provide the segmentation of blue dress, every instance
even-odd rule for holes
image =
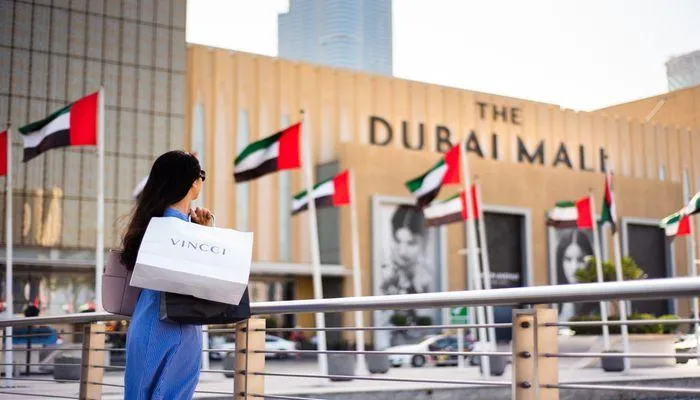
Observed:
[[[169,400],[192,399],[198,381],[201,363],[202,345],[201,326],[165,322],[160,320],[160,292],[143,289],[136,304],[127,335],[125,381],[125,400]],[[168,208],[163,216],[179,218],[186,221],[189,217],[176,210]]]

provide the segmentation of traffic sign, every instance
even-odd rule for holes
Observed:
[[[450,309],[450,314],[451,324],[456,325],[462,325],[468,323],[468,307],[454,307]]]

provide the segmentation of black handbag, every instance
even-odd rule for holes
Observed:
[[[160,317],[161,321],[165,321],[183,324],[202,325],[224,324],[233,323],[245,320],[250,317],[250,302],[247,287],[238,305],[234,305],[202,299],[193,296],[171,293],[161,292],[160,299]]]

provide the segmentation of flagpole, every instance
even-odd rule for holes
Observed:
[[[475,189],[475,193],[478,215],[476,221],[479,230],[480,246],[480,252],[484,278],[484,290],[491,290],[491,277],[490,262],[486,234],[482,199],[481,194],[480,180],[476,178],[474,183]],[[494,326],[490,326],[488,329],[489,343],[493,352],[497,349],[497,344]],[[493,325],[495,322],[493,306],[487,306],[486,313],[487,322],[489,325]],[[471,198],[471,192],[467,194]]]
[[[696,263],[695,232],[693,215],[688,215],[689,230],[690,232],[687,238],[689,265],[689,274],[692,278],[697,276]],[[694,326],[694,335],[696,339],[696,343],[700,343],[700,325],[699,321],[700,314],[698,297],[694,295],[691,300],[693,310]],[[690,187],[687,170],[684,170],[684,184],[683,186],[684,208],[681,212],[679,223],[679,225],[682,220],[685,207],[690,201]],[[699,363],[700,361],[700,344],[695,347]]]
[[[471,181],[467,157],[465,142],[461,141],[459,145],[460,151],[460,158],[467,209],[467,220],[465,224],[465,232],[468,243],[468,256],[469,274],[474,283],[475,290],[483,290],[477,252],[476,235],[476,230],[474,224],[475,215],[473,215],[473,203],[471,193]],[[490,361],[488,356],[481,356],[481,360],[482,374],[486,377],[490,377]],[[485,320],[484,306],[478,306],[477,311],[478,323],[483,324]],[[484,341],[488,342],[486,330],[483,326],[478,329],[479,342],[483,343]]]
[[[359,240],[359,231],[357,215],[357,202],[355,182],[355,174],[353,170],[349,171],[350,199],[351,228],[352,242],[353,276],[354,297],[358,297],[362,296],[361,285],[360,253]],[[364,375],[367,371],[364,352],[365,350],[365,345],[364,324],[363,311],[357,310],[355,313],[355,324],[357,329],[355,333],[356,338],[357,350],[362,353],[357,354],[357,372]],[[310,201],[314,201],[312,194]]]
[[[630,350],[629,345],[629,336],[628,332],[626,302],[623,300],[618,300],[621,326],[621,334],[623,353],[629,354]],[[619,229],[614,229],[612,234],[613,238],[616,279],[619,283],[623,281],[621,247],[619,233]],[[616,214],[613,210],[616,204],[613,195],[612,180],[612,176],[610,172],[606,172],[606,186],[608,187],[610,198],[611,217],[613,218],[612,224],[617,224],[616,218]],[[629,372],[630,368],[630,360],[628,356],[623,357],[624,372]]]
[[[602,253],[600,239],[598,233],[598,229],[595,208],[594,197],[591,189],[589,194],[590,214],[592,225],[594,248],[594,253],[596,268],[597,281],[600,283],[604,282],[601,254]],[[602,328],[604,347],[605,350],[610,350],[610,342],[608,322],[607,303],[606,301],[600,301],[600,306],[601,320],[603,324]]]
[[[5,218],[6,224],[6,294],[6,314],[8,318],[12,318],[14,314],[13,285],[13,233],[12,228],[13,206],[13,183],[12,160],[12,140],[11,125],[8,123],[6,134],[7,145],[6,156],[7,165],[6,170],[6,214]],[[12,387],[13,367],[13,328],[9,325],[5,330],[6,334],[5,339],[4,353],[5,373],[6,378],[4,385],[6,387]]]
[[[99,90],[98,101],[97,141],[98,149],[98,163],[97,208],[96,234],[95,265],[95,296],[96,302],[95,307],[96,311],[102,311],[102,279],[104,263],[104,184],[104,144],[105,114],[105,88],[101,86]]]
[[[316,208],[313,196],[313,163],[311,140],[310,135],[304,135],[303,130],[305,122],[305,116],[303,108],[301,114],[302,122],[300,127],[302,139],[304,144],[304,172],[307,190],[308,202],[309,230],[311,246],[311,254],[313,281],[314,299],[323,299],[323,294],[320,265],[320,256]],[[325,326],[325,317],[324,313],[315,313],[317,333],[317,348],[321,353],[318,354],[318,362],[321,375],[327,375],[328,370],[326,349],[327,350]]]

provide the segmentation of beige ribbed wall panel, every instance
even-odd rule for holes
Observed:
[[[235,226],[235,208],[245,201],[249,204],[249,229],[256,233],[255,259],[275,262],[279,257],[279,183],[277,175],[251,182],[249,199],[236,199],[232,171],[237,146],[236,142],[239,110],[247,110],[250,124],[250,142],[281,130],[282,115],[288,115],[292,123],[298,121],[300,108],[307,110],[304,131],[313,138],[313,156],[316,163],[340,160],[342,166],[351,166],[358,159],[357,148],[343,152],[345,144],[366,145],[368,150],[364,164],[378,163],[391,169],[381,172],[383,185],[388,185],[384,194],[408,196],[402,182],[421,173],[440,158],[435,153],[437,125],[448,129],[453,143],[474,131],[485,160],[492,160],[495,149],[501,162],[483,161],[471,153],[474,174],[482,173],[484,202],[491,204],[536,207],[531,209],[533,220],[533,256],[536,283],[547,282],[546,272],[536,265],[546,265],[545,233],[540,214],[560,198],[573,198],[585,194],[590,186],[600,195],[602,178],[599,149],[604,148],[608,157],[607,165],[615,168],[617,174],[628,179],[618,187],[620,216],[660,218],[680,207],[679,184],[682,170],[689,170],[695,191],[700,188],[700,133],[684,128],[651,125],[604,113],[585,113],[562,109],[558,106],[415,82],[309,65],[242,53],[190,46],[189,53],[186,127],[190,136],[193,106],[199,100],[204,110],[208,150],[206,168],[208,172],[207,205],[217,208],[222,225]],[[460,289],[464,281],[464,259],[455,253],[465,240],[459,226],[447,228],[449,247],[450,289]],[[291,257],[294,262],[309,261],[307,219],[303,214],[291,219]],[[369,116],[380,117],[389,123],[393,136],[385,154],[376,146],[369,146]],[[563,165],[551,167],[561,143],[565,144],[574,173],[582,166],[579,145],[584,147],[586,168],[596,172],[585,178],[560,179],[564,176],[578,176]],[[361,236],[369,237],[371,225],[369,191],[358,187]],[[526,176],[529,170],[532,178],[516,187],[528,196],[527,201],[509,198],[503,192],[504,177]],[[543,141],[544,165],[527,166],[518,161],[518,137],[532,155]],[[671,200],[660,201],[655,190],[661,168],[666,170],[665,194],[673,193]],[[371,282],[369,271],[370,249],[363,238],[364,288]],[[304,189],[301,171],[291,171],[291,191]],[[406,151],[403,141],[404,121],[409,147],[420,145],[420,124],[423,124],[423,149]],[[349,242],[342,236],[341,257],[345,265],[350,266]],[[370,158],[391,153],[392,164]],[[413,152],[419,163],[400,161],[399,154],[409,157]],[[376,140],[383,141],[387,132],[379,123]],[[508,121],[493,114],[494,105],[499,112],[506,109]],[[512,124],[512,108],[518,108],[518,124]],[[341,214],[342,230],[348,224],[344,210]],[[497,149],[493,147],[492,134],[497,134]],[[514,175],[506,172],[510,167],[521,171]],[[626,191],[642,197],[632,200]],[[373,174],[364,166],[363,177]],[[486,104],[482,118],[479,102]],[[557,184],[556,190],[552,188],[553,178]],[[69,198],[63,202],[71,207]]]
[[[659,160],[661,159],[655,150],[656,150],[655,130],[655,126],[650,124],[645,124],[643,127],[642,139],[643,139],[643,150],[645,155],[646,165],[644,177],[647,179],[658,179]]]

